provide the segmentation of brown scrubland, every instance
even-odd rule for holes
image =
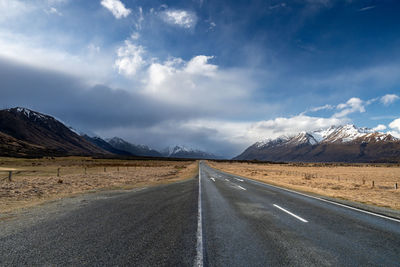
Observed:
[[[304,163],[282,164],[253,163],[239,162],[224,162],[208,161],[210,166],[228,173],[234,174],[275,185],[305,192],[314,193],[319,195],[353,201],[400,210],[400,189],[395,189],[396,183],[400,188],[400,166],[387,164],[334,164]]]
[[[51,200],[83,193],[114,189],[126,189],[168,183],[191,178],[196,174],[198,166],[197,161],[147,160],[94,159],[89,157],[66,157],[64,158],[24,159],[14,158],[0,158],[0,214],[6,212],[39,204]],[[11,182],[9,178],[9,171],[12,171]]]

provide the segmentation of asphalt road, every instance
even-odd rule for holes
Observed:
[[[400,222],[351,209],[278,188],[217,171],[201,163],[199,172],[200,178],[163,186],[152,187],[126,193],[110,194],[68,210],[11,231],[10,224],[17,225],[20,219],[0,223],[0,266],[57,266],[62,265],[79,266],[83,265],[100,266],[235,266],[400,266]]]
[[[204,241],[204,264],[210,266],[400,266],[400,221],[395,221],[354,210],[250,180],[220,172],[202,164],[201,171],[203,223],[202,233]]]
[[[94,200],[85,199],[82,206],[59,215],[54,218],[47,218],[16,232],[11,229],[6,230],[11,234],[1,235],[2,226],[0,222],[0,266],[192,266],[196,253],[197,205],[197,179],[192,179],[188,181],[167,185],[153,187],[131,192],[106,195]],[[81,205],[74,201],[72,205]],[[19,224],[18,219],[13,224]]]

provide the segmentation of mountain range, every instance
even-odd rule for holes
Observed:
[[[105,140],[100,137],[91,137],[85,134],[81,135],[52,116],[40,113],[29,109],[17,107],[8,109],[0,110],[0,156],[29,157],[54,156],[69,156],[73,155],[86,156],[130,156],[153,157],[212,159],[219,158],[212,154],[180,145],[170,146],[160,152],[145,145],[138,145],[130,143],[118,137]],[[303,132],[293,135],[283,136],[254,143],[234,159],[241,160],[282,161],[289,162],[400,162],[400,140],[389,134],[375,131],[367,128],[359,128],[353,125],[345,125],[343,126],[334,126],[316,131]]]
[[[282,136],[275,139],[267,139],[263,141],[257,142],[252,145],[234,159],[239,160],[260,160],[265,161],[306,162],[386,162],[391,161],[398,162],[400,158],[400,140],[389,134],[379,132],[366,128],[359,128],[353,125],[346,125],[342,126],[331,126],[330,128],[309,132],[301,132],[297,134],[288,136]]]
[[[132,144],[118,137],[105,140],[97,136],[92,137],[85,134],[81,135],[55,118],[26,108],[18,107],[8,109],[0,110],[0,156],[29,157],[54,156],[71,156],[75,155],[84,156],[111,156],[115,155],[124,156],[159,157],[184,158],[215,158],[214,155],[199,150],[189,149],[182,146],[175,146],[171,153],[163,153],[144,145],[138,145]]]
[[[200,150],[184,147],[186,146],[180,145],[175,145],[177,146],[172,146],[168,147],[161,151],[161,152],[164,157],[177,158],[189,158],[208,159],[215,159],[219,158],[215,155]]]

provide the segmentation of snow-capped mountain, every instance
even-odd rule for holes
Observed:
[[[107,139],[107,141],[110,145],[116,149],[123,151],[126,151],[133,155],[138,156],[140,156],[161,157],[162,155],[157,151],[148,147],[149,146],[143,145],[136,145],[128,142],[119,137],[115,137],[111,139]]]
[[[370,161],[400,157],[400,140],[387,133],[377,132],[371,129],[365,128],[359,128],[353,125],[345,125],[341,126],[332,126],[328,128],[310,132],[302,132],[295,135],[286,136],[282,136],[275,139],[267,139],[263,141],[255,143],[234,159],[252,159],[278,161],[349,161],[353,162],[360,161]]]
[[[289,135],[281,136],[275,139],[267,139],[264,141],[258,142],[254,144],[257,148],[261,148],[266,147],[284,145],[299,145],[306,144],[313,145],[325,143],[325,144],[334,143],[366,142],[394,141],[399,140],[391,135],[386,133],[376,132],[371,129],[367,128],[359,128],[354,125],[345,125],[343,126],[332,126],[327,129],[323,129],[315,131],[309,132],[302,132],[295,135]]]
[[[99,147],[92,144],[73,131],[60,121],[51,116],[40,113],[26,108],[17,107],[8,109],[0,110],[0,132],[2,137],[0,141],[0,154],[4,155],[21,156],[35,156],[58,155],[62,156],[67,155],[104,155],[109,153]]]
[[[215,155],[196,149],[189,148],[185,146],[181,145],[177,145],[173,146],[170,146],[166,148],[161,151],[162,155],[166,157],[177,158],[193,158],[206,159],[210,159],[217,158]]]

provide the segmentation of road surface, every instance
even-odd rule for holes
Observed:
[[[148,266],[333,266],[400,266],[400,222],[338,205],[218,171],[200,163],[199,178],[173,184],[147,188],[126,193],[111,193],[102,198],[88,201],[83,205],[24,227],[19,227],[17,232],[12,226],[18,224],[19,218],[0,223],[0,266],[38,265],[64,265],[113,266],[117,265]]]

